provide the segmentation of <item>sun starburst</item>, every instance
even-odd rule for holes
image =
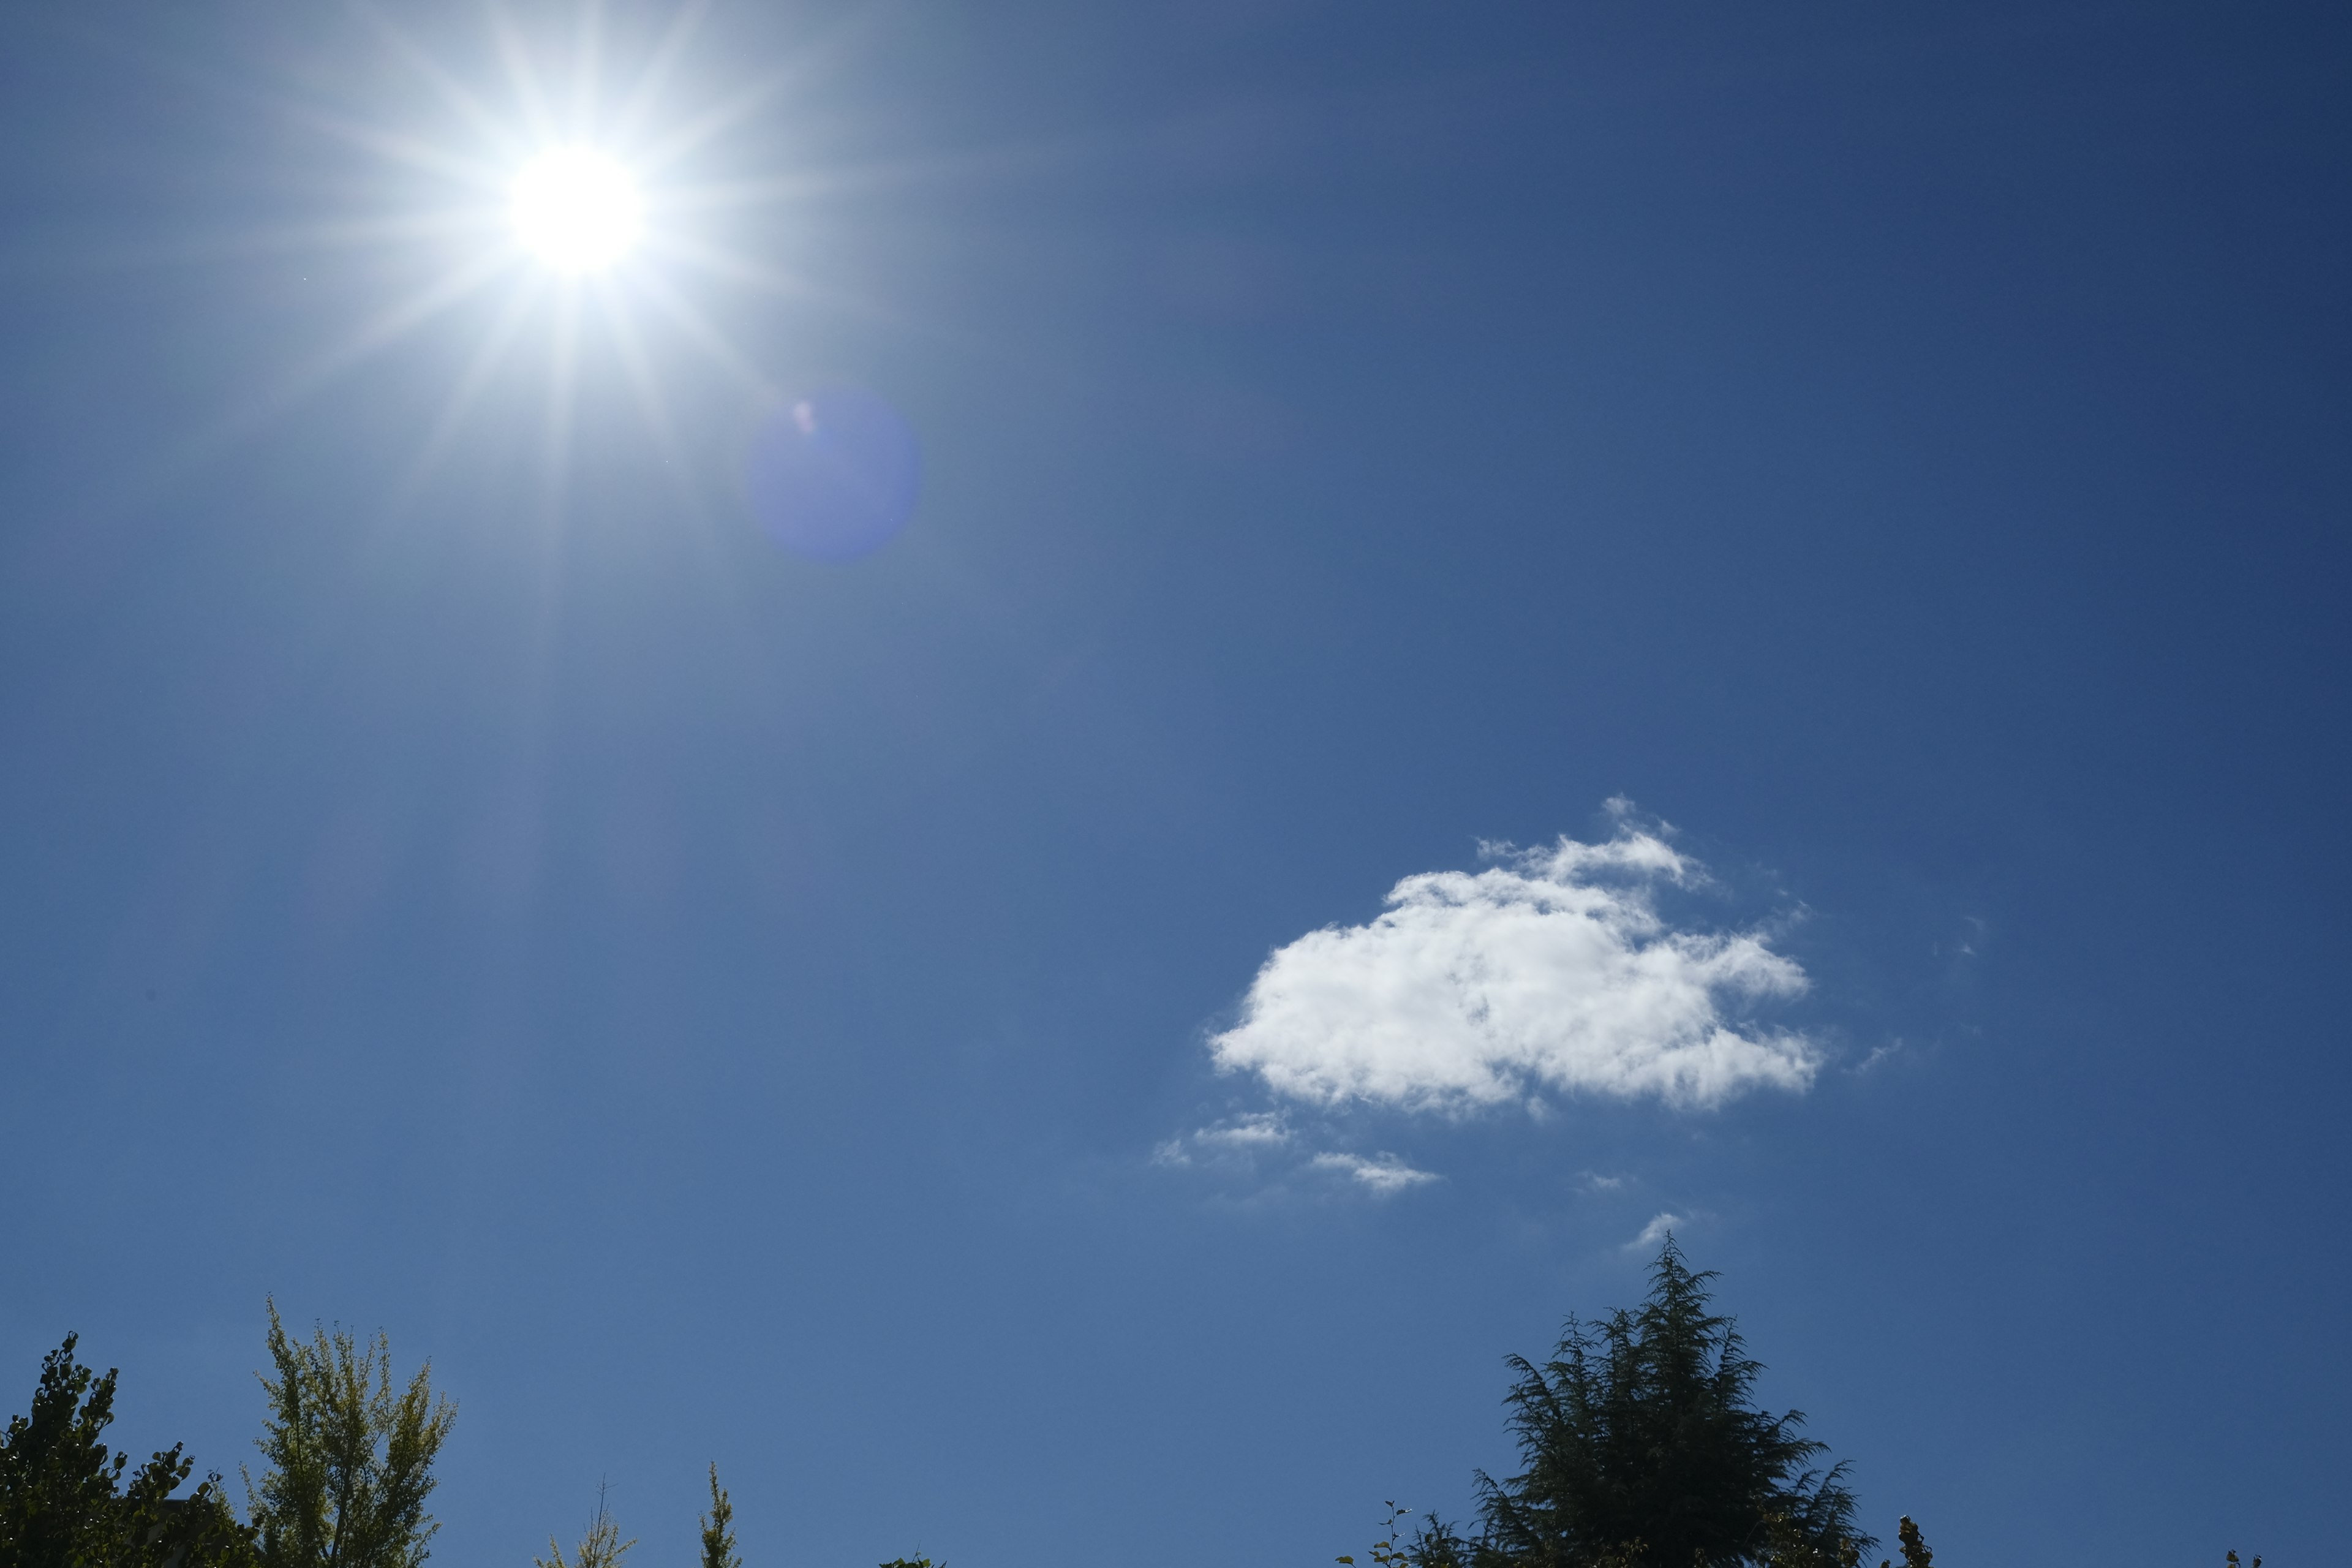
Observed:
[[[768,233],[803,191],[840,185],[839,174],[797,165],[768,112],[800,60],[752,74],[696,55],[706,7],[691,1],[642,33],[615,38],[600,6],[576,7],[562,29],[533,31],[494,8],[471,39],[436,31],[429,44],[403,19],[366,12],[363,54],[391,67],[392,89],[341,100],[315,92],[279,105],[306,130],[356,157],[341,184],[346,214],[233,237],[232,248],[368,256],[383,282],[367,307],[219,408],[171,466],[184,469],[260,433],[354,370],[404,344],[446,339],[447,390],[421,430],[406,475],[385,493],[395,510],[432,481],[465,435],[522,415],[536,429],[548,499],[558,504],[575,458],[573,425],[585,397],[622,389],[674,479],[713,467],[684,460],[677,447],[681,406],[709,407],[716,385],[744,426],[793,407],[807,391],[792,370],[746,344],[726,311],[750,294],[812,305],[830,296],[741,235]],[[512,405],[517,374],[540,384],[536,413]],[[447,330],[468,321],[471,345]]]

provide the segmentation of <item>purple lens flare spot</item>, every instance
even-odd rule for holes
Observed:
[[[746,494],[752,514],[779,546],[808,559],[832,563],[852,561],[878,550],[901,530],[911,516],[919,487],[919,453],[913,431],[888,403],[876,395],[855,389],[834,389],[812,393],[771,414],[759,426],[745,466]]]

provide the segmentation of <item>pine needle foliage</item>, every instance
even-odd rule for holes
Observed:
[[[737,1551],[732,1524],[733,1510],[728,1494],[719,1484],[716,1465],[710,1465],[709,1481],[712,1500],[710,1514],[701,1517],[701,1568],[741,1568],[741,1559]]]
[[[252,1568],[252,1541],[222,1499],[218,1475],[210,1476],[186,1499],[171,1496],[194,1469],[180,1446],[155,1454],[134,1471],[126,1454],[110,1452],[101,1436],[112,1419],[118,1372],[97,1374],[76,1361],[77,1336],[69,1335],[43,1363],[30,1413],[12,1417],[0,1439],[0,1568]]]
[[[606,1505],[605,1489],[600,1484],[596,1511],[577,1547],[573,1557],[568,1564],[557,1541],[551,1535],[549,1558],[534,1558],[535,1568],[621,1568],[625,1556],[637,1542],[635,1537],[624,1542]]]
[[[1505,1480],[1476,1475],[1482,1530],[1473,1541],[1433,1521],[1414,1542],[1415,1568],[1590,1568],[1636,1563],[1660,1568],[1727,1568],[1779,1563],[1790,1568],[1850,1568],[1874,1542],[1856,1530],[1843,1466],[1816,1469],[1825,1446],[1801,1435],[1802,1413],[1769,1414],[1751,1404],[1761,1364],[1748,1355],[1731,1319],[1710,1310],[1709,1272],[1694,1272],[1670,1236],[1651,1270],[1650,1295],[1637,1310],[1620,1310],[1595,1324],[1570,1317],[1552,1359],[1539,1366],[1515,1355],[1507,1404],[1524,1468]]]
[[[346,1331],[319,1328],[308,1342],[287,1335],[273,1300],[268,1305],[268,1347],[276,1376],[261,1375],[269,1411],[258,1447],[267,1464],[259,1482],[246,1475],[250,1519],[258,1534],[263,1568],[418,1568],[429,1555],[428,1543],[439,1528],[425,1506],[436,1483],[430,1468],[455,1419],[455,1405],[430,1390],[429,1362],[395,1394],[385,1336],[361,1342]]]

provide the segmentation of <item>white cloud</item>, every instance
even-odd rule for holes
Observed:
[[[1291,1138],[1290,1131],[1278,1113],[1262,1112],[1243,1115],[1224,1122],[1198,1130],[1192,1135],[1196,1142],[1239,1150],[1277,1147],[1287,1143]]]
[[[1273,1191],[1286,1184],[1285,1178],[1303,1169],[1344,1177],[1379,1199],[1441,1178],[1437,1174],[1411,1167],[1394,1154],[1384,1152],[1370,1157],[1340,1152],[1310,1152],[1280,1112],[1257,1112],[1237,1115],[1168,1140],[1154,1148],[1153,1163],[1165,1167],[1197,1170],[1256,1184],[1271,1182]]]
[[[1626,1251],[1647,1250],[1658,1247],[1675,1227],[1688,1225],[1688,1217],[1667,1212],[1661,1212],[1651,1219],[1634,1239],[1625,1245]]]
[[[1372,1158],[1340,1152],[1318,1153],[1310,1163],[1314,1168],[1342,1173],[1365,1185],[1378,1195],[1384,1196],[1440,1179],[1435,1173],[1412,1168],[1392,1154],[1383,1153]]]
[[[1212,1162],[1243,1160],[1286,1147],[1294,1136],[1279,1112],[1258,1112],[1241,1115],[1163,1142],[1154,1149],[1153,1163],[1166,1166],[1182,1167],[1195,1164],[1195,1155]]]
[[[1739,1004],[1801,995],[1808,983],[1798,963],[1771,951],[1762,932],[1712,933],[1672,928],[1654,910],[1656,885],[1703,886],[1705,869],[1654,834],[1626,826],[1602,844],[1562,838],[1548,850],[1483,846],[1492,865],[1482,872],[1438,871],[1405,878],[1389,893],[1387,910],[1367,925],[1324,928],[1276,951],[1255,977],[1235,1026],[1210,1042],[1221,1070],[1253,1072],[1279,1095],[1323,1105],[1361,1101],[1456,1114],[1528,1100],[1538,1090],[1656,1099],[1677,1107],[1711,1107],[1759,1086],[1802,1091],[1820,1068],[1820,1051],[1802,1034],[1755,1029],[1737,1017]]]

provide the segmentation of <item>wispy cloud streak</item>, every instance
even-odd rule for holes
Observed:
[[[1442,1179],[1436,1173],[1411,1167],[1393,1154],[1382,1153],[1372,1158],[1343,1152],[1326,1152],[1316,1155],[1310,1163],[1312,1168],[1344,1175],[1366,1188],[1378,1196],[1387,1196]]]

